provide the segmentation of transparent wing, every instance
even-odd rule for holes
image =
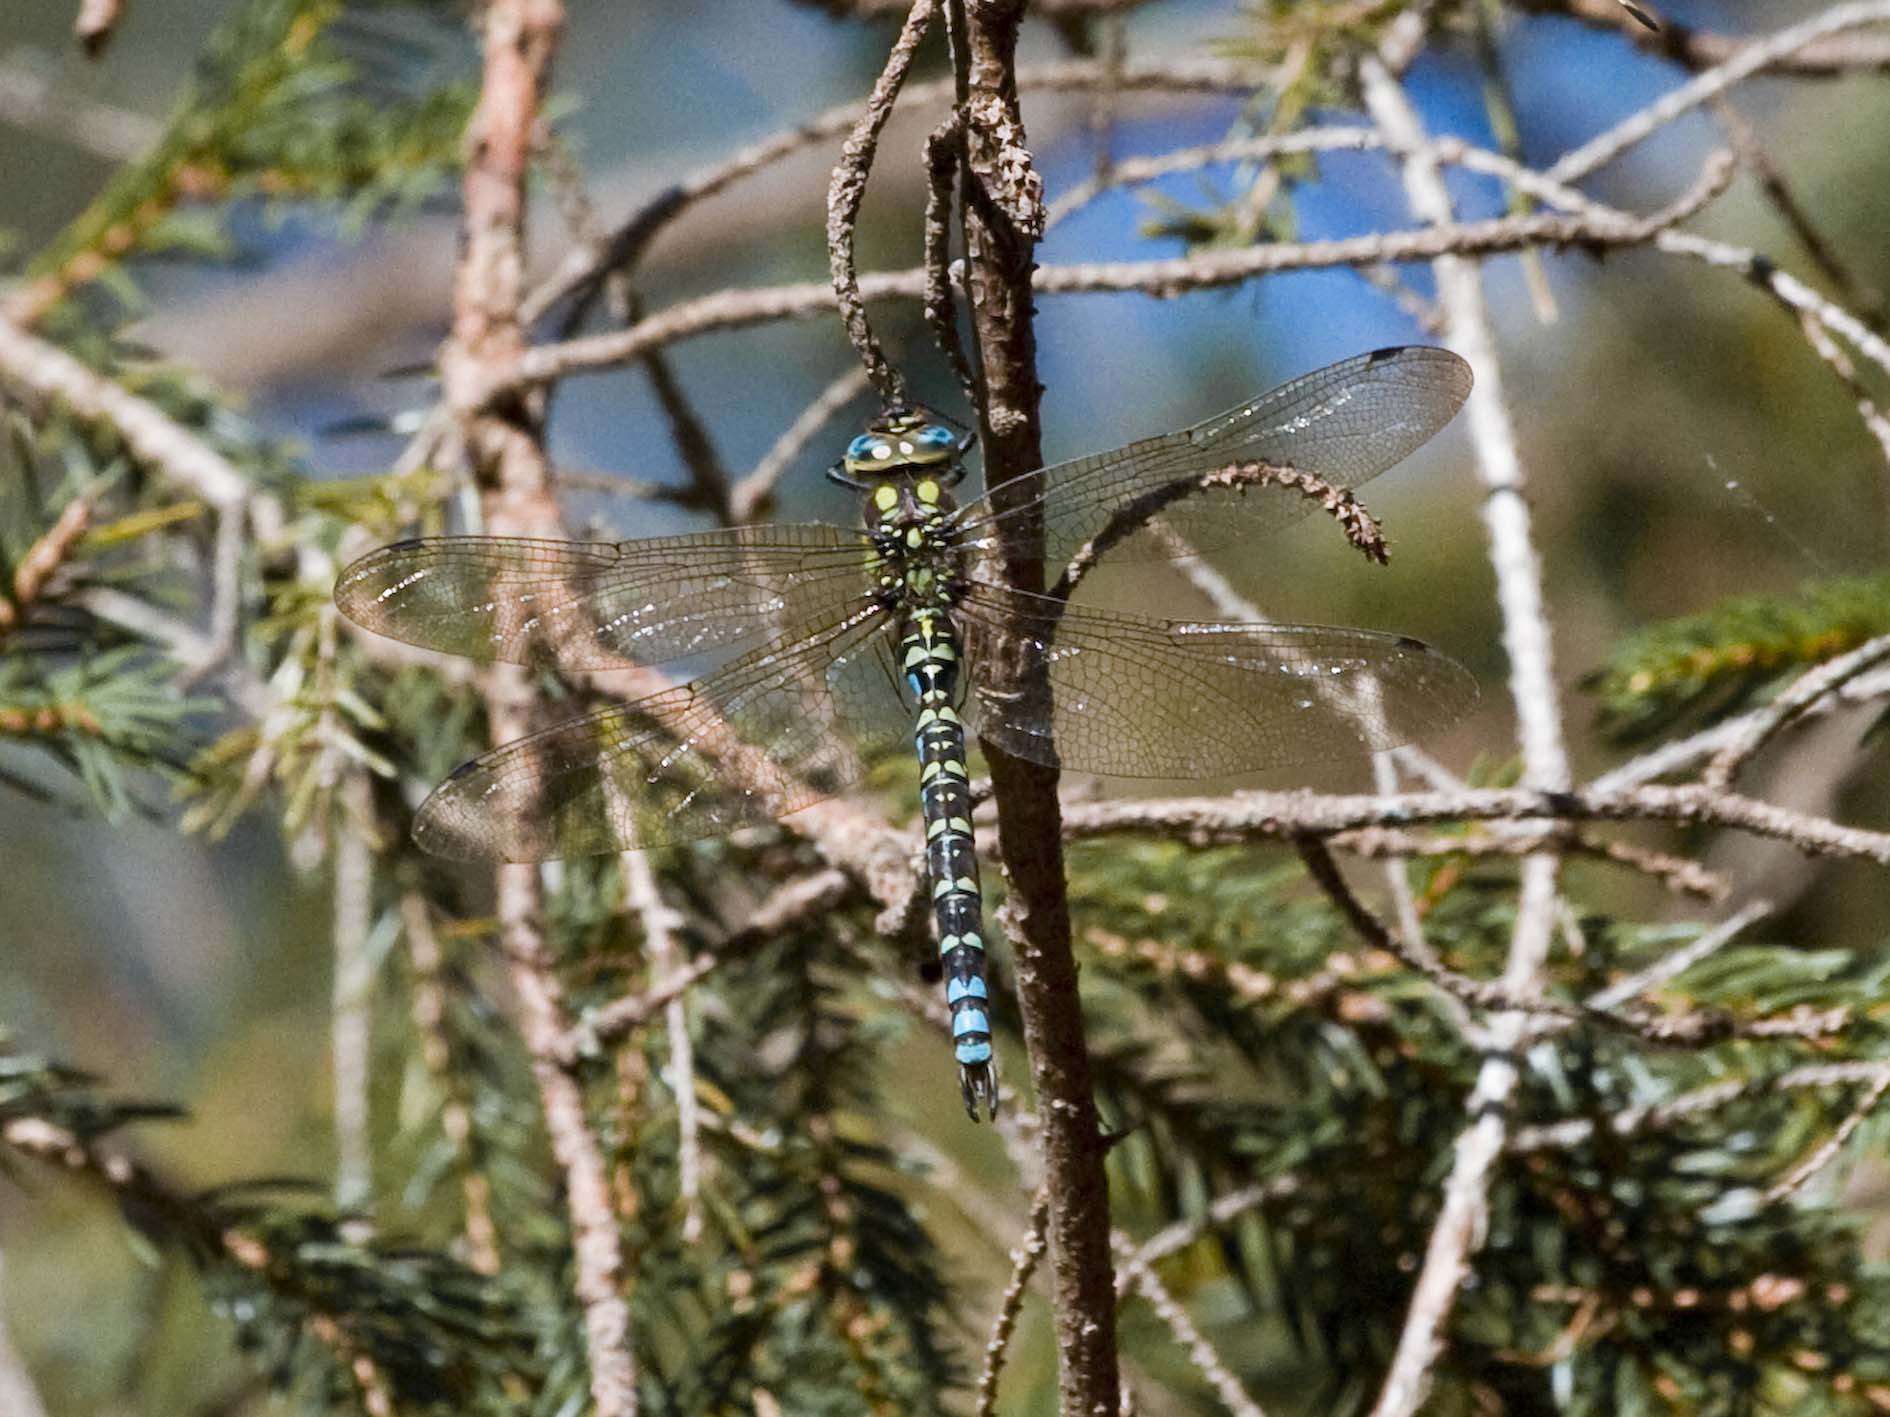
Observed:
[[[668,845],[768,822],[824,799],[858,779],[871,756],[910,738],[910,716],[885,668],[887,615],[871,606],[784,650],[771,646],[751,652],[698,681],[567,722],[497,748],[458,769],[423,803],[414,826],[415,839],[429,852],[464,859],[534,861]]]
[[[1189,428],[1048,467],[1005,485],[1001,503],[988,494],[963,506],[956,518],[968,545],[991,553],[999,525],[1009,519],[1042,516],[1048,566],[1059,567],[1127,508],[1149,505],[1191,486],[1201,475],[1238,463],[1256,462],[1313,473],[1337,488],[1354,488],[1399,462],[1451,420],[1472,386],[1469,366],[1446,350],[1415,346],[1376,350],[1304,375]],[[1153,521],[1178,533],[1194,549],[1210,549],[1294,522],[1313,508],[1308,499],[1280,489],[1235,486],[1190,491],[1167,505]],[[1110,554],[1121,559],[1165,559],[1178,554],[1170,539],[1146,534],[1131,536]]]
[[[1366,754],[1408,742],[1455,722],[1477,701],[1476,681],[1461,666],[1415,639],[1363,630],[1297,625],[1151,620],[1078,607],[981,583],[971,587],[957,609],[977,685],[965,716],[979,735],[1019,757],[1080,771],[1137,778],[1212,778],[1288,764]],[[1051,692],[1049,706],[991,695],[984,668],[1008,655],[1046,665]]]
[[[867,592],[864,569],[872,548],[863,536],[824,525],[782,525],[738,528],[671,537],[592,543],[481,536],[435,538],[398,542],[361,557],[341,574],[334,594],[340,611],[366,629],[422,647],[480,659],[590,669],[656,664],[703,652],[747,646],[765,638],[797,638]]]

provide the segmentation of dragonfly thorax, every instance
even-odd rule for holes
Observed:
[[[908,610],[949,606],[961,581],[961,558],[951,534],[951,515],[956,505],[946,484],[928,471],[881,478],[868,486],[865,502],[865,525],[877,553],[879,595],[888,608]]]

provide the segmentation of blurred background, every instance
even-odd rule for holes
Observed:
[[[1625,630],[1736,594],[1881,568],[1890,526],[1890,480],[1849,399],[1763,292],[1733,274],[1640,251],[1544,258],[1555,315],[1545,318],[1514,258],[1485,266],[1546,563],[1558,661],[1580,766],[1590,772],[1619,754],[1589,731],[1593,704],[1580,685]],[[328,1171],[329,884],[285,861],[277,832],[254,822],[217,845],[178,835],[155,785],[148,817],[103,822],[56,776],[0,744],[0,761],[49,787],[51,803],[0,791],[0,1016],[25,1045],[97,1072],[117,1087],[187,1102],[189,1123],[139,1132],[138,1146],[184,1185],[209,1185],[238,1174]],[[393,435],[335,436],[336,426],[425,406],[433,390],[418,374],[443,334],[454,246],[452,192],[365,228],[329,211],[256,209],[242,219],[240,261],[147,268],[137,338],[231,391],[260,430],[295,440],[310,468],[337,476],[385,469],[401,446]],[[780,0],[711,7],[680,0],[570,0],[559,118],[606,224],[680,176],[867,90],[892,32]],[[1048,455],[1069,457],[1192,421],[1288,376],[1369,347],[1429,338],[1354,273],[1326,271],[1160,302],[1140,295],[1045,297],[1038,322]],[[56,1412],[189,1412],[241,1370],[216,1325],[198,1334],[175,1267],[154,1267],[78,1193],[24,1176],[0,1186],[9,1321]],[[1430,749],[1459,771],[1508,758],[1512,739],[1476,493],[1460,429],[1366,492],[1393,546],[1389,569],[1368,568],[1318,519],[1217,565],[1271,616],[1412,632],[1465,662],[1485,686],[1481,716]],[[31,250],[83,209],[112,171],[114,147],[155,131],[228,3],[135,0],[106,56],[87,63],[70,42],[71,6],[41,0],[0,11],[0,225]],[[1877,78],[1766,81],[1740,101],[1802,202],[1867,286],[1885,288],[1890,90]],[[645,259],[638,289],[652,308],[721,287],[824,278],[823,205],[831,148],[818,148],[690,212]],[[1515,17],[1501,50],[1527,160],[1545,163],[1675,84],[1677,71],[1610,35],[1554,17]],[[729,468],[743,472],[852,357],[835,319],[698,338],[671,353]],[[551,426],[554,458],[586,482],[569,500],[573,524],[618,537],[680,528],[687,513],[591,489],[594,478],[685,479],[646,377],[634,369],[573,379],[559,394]],[[1099,153],[1151,153],[1228,136],[1244,122],[1235,98],[1124,96],[1100,136],[1085,99],[1027,100],[1031,140],[1052,197],[1091,174]],[[1143,224],[1227,201],[1226,169],[1103,198],[1053,230],[1040,255],[1046,264],[1172,254]],[[1747,848],[1776,876],[1792,933],[1856,946],[1882,937],[1889,900],[1882,874]],[[932,115],[895,118],[867,201],[864,268],[915,264],[920,194],[916,158]],[[1299,194],[1299,236],[1338,236],[1406,223],[1389,167],[1375,158],[1335,155]],[[1616,206],[1651,211],[1687,189],[1717,135],[1696,117],[1608,168],[1590,190]],[[1240,7],[1206,0],[1161,0],[1128,17],[1131,55],[1207,54],[1243,33]],[[1834,752],[1794,754],[1788,800],[1881,821],[1883,787],[1840,777],[1861,723],[1838,715],[1821,728]],[[1424,60],[1412,79],[1431,129],[1489,143],[1479,74],[1445,55]],[[783,480],[778,515],[851,522],[851,502],[819,476],[866,407],[860,400]],[[1694,225],[1804,270],[1790,235],[1743,181]],[[926,398],[966,418],[913,313],[882,308],[887,340]],[[382,39],[405,73],[466,72],[472,46],[389,16]],[[1731,33],[1777,28],[1813,6],[1698,2],[1669,5],[1673,19]],[[535,262],[548,268],[569,237],[547,198],[536,214]],[[1466,215],[1497,215],[1504,197],[1487,183],[1456,181]],[[1202,605],[1178,578],[1160,592],[1182,614]],[[1360,786],[1358,771],[1267,778]],[[1034,58],[1062,57],[1054,33],[1036,29]],[[152,1319],[180,1329],[161,1344],[136,1339]]]

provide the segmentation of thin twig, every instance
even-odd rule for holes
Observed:
[[[164,132],[164,123],[142,113],[74,93],[72,85],[57,75],[49,61],[29,50],[16,50],[0,58],[0,121],[79,147],[110,162],[134,160],[157,142]]]
[[[701,1148],[693,1047],[685,990],[675,989],[663,1007],[670,1054],[668,1081],[678,1109],[678,1196],[684,1209],[681,1237],[687,1244],[700,1238],[703,1222],[700,1204]],[[665,981],[681,967],[681,955],[675,934],[683,919],[664,899],[647,853],[632,850],[620,857],[627,903],[642,922],[646,951],[652,971]]]
[[[1257,462],[1232,464],[1157,486],[1118,508],[1101,530],[1076,550],[1047,593],[1052,599],[1067,600],[1083,579],[1110,549],[1151,525],[1167,507],[1208,490],[1276,486],[1295,493],[1314,503],[1337,522],[1349,541],[1369,559],[1384,565],[1388,556],[1380,525],[1350,489],[1335,487],[1315,473]]]
[[[1751,76],[1820,41],[1866,25],[1890,22],[1890,4],[1883,0],[1863,0],[1831,7],[1803,22],[1741,47],[1733,56],[1658,99],[1552,164],[1544,175],[1552,182],[1572,185],[1686,113],[1701,106]]]
[[[1849,1140],[1890,1092],[1890,1068],[1886,1068],[1870,1085],[1854,1107],[1826,1139],[1764,1192],[1764,1199],[1769,1204],[1777,1204],[1791,1197],[1803,1188],[1839,1155]]]
[[[1002,1292],[986,1345],[974,1397],[975,1417],[995,1417],[998,1382],[1030,1280],[1047,1248],[1046,1234],[1049,1216],[1049,1197],[1047,1188],[1040,1186],[1032,1200],[1024,1236],[1012,1251],[1012,1272]]]
[[[903,377],[890,366],[866,316],[855,262],[855,233],[858,214],[877,149],[878,140],[912,64],[917,48],[937,13],[937,0],[915,0],[867,101],[866,108],[843,145],[840,160],[833,171],[828,191],[826,234],[832,282],[847,335],[876,389],[887,406],[903,406],[907,401]]]
[[[1773,1076],[1744,1076],[1720,1080],[1661,1102],[1624,1107],[1600,1119],[1575,1118],[1517,1129],[1509,1148],[1512,1153],[1571,1148],[1585,1144],[1601,1129],[1616,1138],[1670,1130],[1676,1123],[1754,1095],[1862,1084],[1873,1086],[1890,1076],[1890,1062],[1864,1061],[1799,1065]]]
[[[125,0],[81,0],[73,28],[74,37],[88,58],[95,59],[102,55],[122,17]]]
[[[753,954],[787,932],[826,915],[844,903],[855,892],[851,879],[839,869],[827,868],[778,887],[752,914],[746,924],[712,948],[699,950],[689,964],[677,966],[647,990],[585,1012],[561,1050],[561,1056],[571,1062],[592,1054],[655,1017],[695,984],[727,963]]]
[[[1585,1002],[1588,1007],[1610,1011],[1646,994],[1688,970],[1725,946],[1750,926],[1771,912],[1773,907],[1768,901],[1754,900],[1710,930],[1704,931],[1688,944],[1665,955],[1644,969],[1590,996]]]
[[[1722,94],[1709,104],[1742,163],[1759,181],[1761,191],[1815,267],[1874,329],[1883,329],[1882,296],[1867,288],[1843,260],[1792,191],[1785,174],[1762,143],[1755,129],[1728,97]]]
[[[1756,42],[1752,39],[1694,28],[1664,16],[1658,31],[1647,27],[1617,0],[1521,0],[1520,9],[1549,14],[1564,14],[1588,24],[1624,35],[1639,47],[1697,71],[1726,63]],[[1890,69],[1890,36],[1854,35],[1817,41],[1768,65],[1769,70],[1802,78],[1827,78]]]
[[[1039,295],[1137,291],[1163,296],[1240,284],[1260,276],[1300,270],[1491,255],[1547,244],[1599,249],[1657,243],[1669,226],[1690,214],[1718,191],[1709,181],[1669,208],[1640,219],[1617,214],[1534,214],[1320,241],[1204,251],[1174,259],[1039,266],[1031,284]],[[537,346],[522,355],[512,373],[479,391],[481,403],[509,396],[521,385],[543,384],[577,373],[618,367],[640,357],[647,349],[717,331],[823,315],[838,308],[834,290],[825,282],[725,290],[667,307],[628,328]],[[920,268],[860,276],[861,299],[925,299],[927,274]],[[1707,178],[1718,182],[1731,172],[1730,163],[1708,167]]]
[[[372,1070],[372,1028],[375,968],[368,941],[373,919],[373,852],[378,843],[373,821],[372,783],[364,770],[350,772],[338,795],[340,814],[335,826],[333,873],[333,971],[331,1005],[331,1065],[336,1146],[334,1193],[337,1210],[344,1212],[365,1211],[373,1197],[372,1145],[369,1088]]]
[[[476,1139],[471,1091],[447,1027],[447,964],[426,900],[417,890],[405,890],[400,896],[400,913],[413,975],[412,1013],[423,1062],[441,1093],[439,1129],[453,1151],[462,1194],[465,1256],[468,1266],[481,1274],[497,1274],[501,1261],[499,1234],[493,1217],[491,1184],[482,1167]]]
[[[1554,680],[1542,572],[1531,529],[1518,442],[1507,406],[1479,269],[1453,255],[1434,266],[1449,342],[1477,374],[1464,410],[1484,494],[1483,511],[1519,728],[1524,783],[1552,793],[1568,786],[1570,774]],[[1469,1121],[1455,1142],[1452,1165],[1403,1328],[1372,1417],[1412,1417],[1423,1402],[1443,1341],[1443,1329],[1484,1234],[1493,1169],[1507,1133],[1506,1110],[1520,1076],[1515,1052],[1528,1032],[1528,1015],[1505,1012],[1491,1021],[1488,1051],[1464,1108]],[[1415,110],[1395,77],[1370,55],[1358,70],[1366,107],[1401,160],[1406,195],[1414,214],[1439,227],[1454,221],[1452,204]],[[1526,858],[1502,985],[1512,995],[1532,1000],[1544,987],[1558,885],[1560,855],[1552,850]],[[1387,38],[1423,27],[1423,14],[1409,11],[1391,26]]]
[[[217,1255],[268,1287],[286,1277],[283,1261],[269,1236],[236,1226],[211,1226],[196,1199],[174,1188],[147,1165],[126,1152],[107,1149],[96,1139],[39,1116],[13,1114],[0,1128],[0,1142],[24,1155],[71,1175],[82,1176],[104,1188],[125,1211],[157,1220],[186,1242]],[[306,1315],[300,1325],[310,1338],[336,1356],[335,1371],[351,1385],[355,1397],[372,1417],[396,1417],[393,1391],[379,1365],[357,1344],[355,1334],[370,1317],[326,1302],[305,1288],[295,1295]]]
[[[830,382],[781,434],[749,473],[736,483],[729,496],[730,521],[737,525],[749,523],[767,513],[776,485],[802,451],[844,407],[866,390],[870,383],[865,369],[854,365]]]
[[[124,443],[131,455],[149,470],[220,510],[239,506],[251,492],[248,480],[235,464],[153,404],[87,367],[56,345],[0,317],[0,382],[63,405],[82,420],[108,425]]]
[[[1073,840],[1131,832],[1153,832],[1198,845],[1284,840],[1303,834],[1325,837],[1360,828],[1466,821],[1658,821],[1680,826],[1719,826],[1784,841],[1806,855],[1861,859],[1890,865],[1890,833],[1853,827],[1732,792],[1719,792],[1697,785],[1644,784],[1605,790],[1594,784],[1562,792],[1541,792],[1524,788],[1415,792],[1392,796],[1245,791],[1217,798],[1129,799],[1068,803],[1063,811],[1066,835]]]
[[[1738,732],[1728,738],[1707,762],[1700,779],[1708,789],[1728,789],[1740,768],[1777,734],[1844,684],[1864,671],[1890,659],[1890,635],[1878,637],[1801,675],[1761,710],[1743,719]]]
[[[579,244],[522,303],[522,319],[533,324],[558,301],[575,292],[594,290],[605,272],[629,270],[660,232],[692,207],[776,165],[803,149],[841,137],[856,125],[866,107],[854,102],[833,107],[805,122],[761,140],[657,193],[626,219],[598,246]],[[1243,62],[1183,57],[1128,65],[1114,72],[1104,63],[1087,60],[1023,66],[1016,71],[1019,89],[1034,92],[1084,92],[1106,85],[1126,91],[1246,95],[1267,82],[1265,72]],[[919,108],[952,101],[955,95],[953,79],[909,85],[902,96],[910,107]],[[899,0],[902,13],[909,8],[906,0]]]
[[[458,416],[465,453],[481,483],[484,522],[499,534],[557,536],[562,532],[544,445],[542,398],[510,399],[500,408],[486,408],[472,392],[513,366],[526,341],[520,318],[528,173],[549,73],[564,21],[561,0],[491,0],[479,13],[483,60],[481,97],[468,132],[462,240],[455,277],[452,330],[439,362],[446,401]],[[638,1395],[629,1306],[623,1289],[627,1266],[600,1139],[589,1124],[582,1081],[558,1054],[569,1029],[563,989],[543,933],[542,887],[535,867],[506,865],[496,871],[496,912],[502,949],[511,966],[518,1024],[530,1061],[572,1225],[576,1297],[583,1317],[592,1401],[600,1417],[637,1417]],[[496,742],[522,736],[531,724],[533,693],[522,669],[500,665],[485,676],[487,715]]]
[[[1265,1417],[1264,1411],[1245,1390],[1192,1320],[1185,1307],[1169,1292],[1151,1267],[1139,1258],[1133,1246],[1118,1232],[1115,1245],[1123,1285],[1140,1293],[1171,1332],[1227,1411],[1235,1417]]]
[[[953,202],[963,161],[963,123],[954,113],[928,135],[925,147],[925,163],[928,179],[926,207],[924,217],[924,263],[927,279],[923,304],[925,319],[970,405],[977,406],[977,385],[959,331],[956,304],[952,293],[950,246]]]

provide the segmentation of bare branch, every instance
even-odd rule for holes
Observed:
[[[685,1243],[693,1243],[700,1238],[703,1223],[700,1202],[701,1149],[694,1058],[685,991],[675,988],[663,1008],[670,1053],[668,1081],[678,1109],[677,1193],[685,1211],[680,1235]],[[681,966],[681,955],[675,934],[683,919],[664,899],[646,853],[631,850],[620,857],[627,903],[642,921],[646,953],[652,970],[666,979],[675,975]]]
[[[781,162],[805,148],[836,139],[852,129],[866,109],[862,102],[836,106],[797,126],[754,143],[727,160],[693,174],[656,195],[616,228],[602,245],[573,247],[555,272],[529,294],[522,306],[522,319],[532,324],[565,295],[595,286],[604,272],[631,268],[658,234],[689,208]],[[1103,86],[1130,91],[1245,95],[1266,83],[1266,73],[1246,64],[1212,59],[1185,58],[1112,67],[1088,60],[1019,67],[1016,74],[1019,89],[1034,92],[1083,92]],[[912,108],[934,106],[954,99],[953,79],[907,86],[903,97]],[[909,8],[906,0],[899,0],[902,14]]]
[[[1526,502],[1520,452],[1506,402],[1478,268],[1452,255],[1434,266],[1448,341],[1477,374],[1464,409],[1485,494],[1483,510],[1518,721],[1525,784],[1550,792],[1567,787],[1570,774],[1554,680],[1541,570]],[[1465,1106],[1468,1124],[1456,1141],[1451,1170],[1402,1332],[1372,1417],[1412,1417],[1422,1404],[1443,1340],[1443,1328],[1487,1225],[1488,1193],[1508,1126],[1505,1113],[1519,1076],[1514,1053],[1526,1035],[1527,1015],[1502,1012],[1490,1024],[1490,1047]],[[1358,70],[1366,106],[1401,160],[1406,194],[1414,214],[1439,227],[1454,221],[1452,205],[1415,110],[1387,68],[1369,55]],[[1502,985],[1509,994],[1532,1000],[1543,990],[1558,886],[1560,855],[1552,850],[1526,858]],[[1422,28],[1423,15],[1413,10],[1391,25],[1387,37]]]
[[[573,1030],[560,1055],[572,1063],[638,1027],[664,1010],[696,983],[726,963],[751,955],[788,931],[827,914],[844,903],[855,890],[850,878],[839,870],[830,868],[783,884],[755,910],[748,922],[712,949],[700,950],[690,962],[670,971],[646,991],[588,1011]]]
[[[1569,791],[1545,792],[1522,788],[1410,793],[1395,796],[1322,794],[1303,791],[1243,792],[1220,798],[1143,799],[1070,803],[1064,809],[1065,832],[1072,840],[1132,831],[1153,831],[1198,845],[1289,839],[1302,834],[1326,837],[1361,827],[1402,826],[1462,820],[1647,821],[1728,827],[1784,841],[1808,855],[1855,858],[1890,865],[1890,833],[1851,827],[1730,792],[1719,792],[1697,785],[1674,786],[1645,784],[1608,790],[1593,784]]]
[[[1111,1417],[1120,1403],[1105,1148],[1094,1093],[1071,938],[1055,771],[985,745],[999,810],[998,850],[1010,887],[1003,918],[1013,948],[1018,999],[1043,1135],[1044,1180],[1050,1199],[1054,1318],[1058,1335],[1060,1404],[1064,1417]],[[1002,508],[1006,483],[1042,465],[1031,271],[1042,216],[1017,104],[1015,52],[1023,0],[953,1],[949,15],[966,85],[967,192],[964,203],[970,310],[983,378],[980,414],[986,484]],[[1004,575],[1017,588],[1040,592],[1044,584],[1042,528],[1009,517],[1002,522]],[[992,688],[1031,699],[1048,692],[1042,664],[993,665]]]
[[[1693,109],[1697,108],[1746,79],[1821,41],[1868,25],[1890,23],[1890,4],[1883,0],[1860,0],[1856,3],[1838,4],[1799,24],[1781,30],[1766,39],[1744,45],[1728,59],[1658,99],[1552,164],[1545,174],[1552,183],[1573,184]]]
[[[1049,1217],[1049,1197],[1047,1188],[1040,1187],[1032,1201],[1024,1237],[1012,1251],[1012,1272],[1002,1292],[987,1343],[974,1398],[975,1417],[995,1417],[998,1381],[1030,1281],[1047,1247],[1046,1235]]]
[[[1651,29],[1628,13],[1618,0],[1521,0],[1520,8],[1546,14],[1564,14],[1588,24],[1623,34],[1639,47],[1697,70],[1724,64],[1755,43],[1749,39],[1698,29],[1664,18],[1658,29]],[[1807,78],[1826,78],[1890,68],[1890,36],[1854,35],[1817,41],[1778,59],[1768,67],[1772,72]]]
[[[368,942],[373,920],[374,850],[379,844],[373,821],[372,785],[364,769],[350,772],[340,791],[333,866],[332,899],[333,970],[331,1004],[331,1066],[336,1144],[335,1205],[342,1212],[364,1212],[374,1196],[369,1092],[372,1064],[372,1027],[375,968]]]
[[[479,14],[483,55],[481,94],[468,134],[462,243],[455,276],[452,332],[440,358],[447,403],[458,416],[463,444],[480,483],[485,521],[495,533],[556,536],[561,530],[543,439],[542,398],[528,394],[488,407],[472,392],[506,376],[525,344],[521,318],[527,179],[551,62],[564,24],[561,0],[490,0]],[[591,1396],[600,1417],[636,1417],[638,1398],[628,1302],[623,1288],[626,1263],[601,1142],[590,1126],[581,1081],[559,1054],[569,1028],[562,986],[543,936],[541,887],[535,867],[506,865],[497,870],[496,907],[501,945],[510,963],[520,1025],[572,1220],[576,1296],[584,1319]],[[496,742],[522,736],[531,725],[533,696],[522,669],[501,665],[485,676],[487,711]]]
[[[761,516],[769,507],[775,486],[805,448],[845,406],[867,389],[869,382],[865,369],[855,366],[833,380],[781,434],[754,467],[731,491],[729,502],[731,522],[743,525]]]
[[[1133,1246],[1118,1233],[1116,1251],[1122,1265],[1121,1274],[1126,1286],[1140,1293],[1163,1321],[1232,1417],[1265,1417],[1263,1410],[1246,1392],[1193,1321],[1185,1307],[1170,1294],[1152,1268],[1138,1256]]]
[[[121,438],[132,456],[156,474],[218,509],[238,507],[251,493],[248,480],[229,459],[153,404],[85,366],[62,349],[5,318],[0,318],[0,381],[37,397],[58,402],[82,420],[106,425]]]
[[[1032,285],[1038,294],[1138,291],[1161,296],[1238,284],[1260,276],[1295,270],[1433,260],[1445,256],[1485,256],[1546,244],[1599,248],[1649,244],[1711,197],[1731,171],[1730,163],[1710,165],[1700,186],[1681,203],[1642,219],[1598,209],[1586,215],[1536,214],[1321,241],[1211,250],[1173,259],[1038,267]],[[826,284],[809,283],[722,291],[666,308],[625,329],[538,346],[522,355],[512,376],[486,386],[482,402],[501,398],[521,384],[542,384],[577,372],[616,367],[639,357],[649,348],[719,330],[823,315],[838,307],[832,288]],[[928,273],[923,268],[866,274],[858,282],[862,299],[925,299]]]
[[[855,225],[881,131],[909,71],[918,46],[936,14],[937,0],[915,0],[867,101],[865,110],[843,145],[840,161],[833,170],[828,193],[826,232],[832,282],[848,337],[884,403],[895,406],[907,403],[903,378],[890,365],[868,322],[859,289],[854,250]]]

